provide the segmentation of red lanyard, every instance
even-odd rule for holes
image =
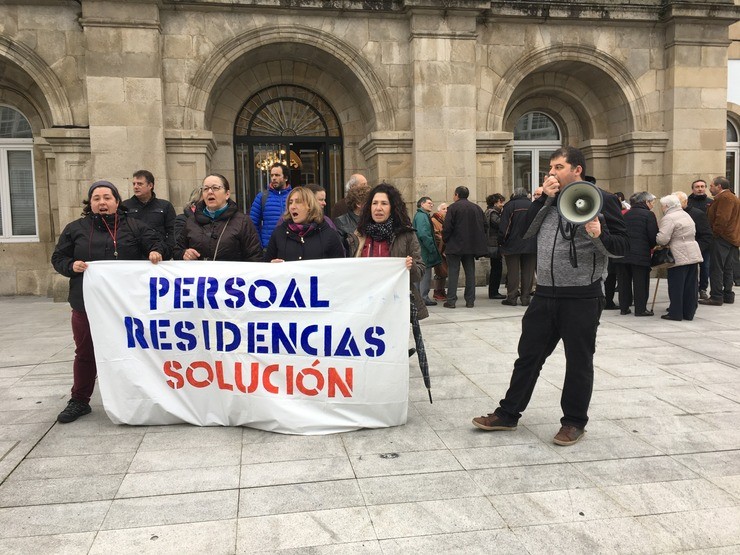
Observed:
[[[112,239],[114,247],[114,257],[116,258],[118,257],[117,246],[117,233],[118,217],[116,212],[114,219],[114,228],[112,232],[110,228],[103,216],[100,217],[104,223],[107,230]]]

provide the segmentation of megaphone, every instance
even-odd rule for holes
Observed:
[[[603,201],[600,190],[592,183],[585,181],[576,181],[568,185],[560,191],[557,201],[557,209],[561,216],[570,223],[578,225],[586,223],[594,219],[601,212]]]

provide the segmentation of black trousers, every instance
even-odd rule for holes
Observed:
[[[488,288],[488,292],[489,298],[496,294],[498,294],[502,276],[503,268],[503,261],[501,255],[494,257],[490,257],[490,270]]]
[[[562,338],[566,357],[566,370],[561,399],[562,418],[561,424],[584,428],[588,421],[588,409],[592,395],[594,374],[593,359],[595,351],[597,330],[601,313],[605,304],[605,298],[577,299],[565,299],[547,298],[534,295],[522,321],[522,332],[518,347],[518,355],[508,390],[494,414],[507,421],[517,422],[528,405],[541,370],[546,360]]]
[[[668,313],[671,319],[678,320],[692,320],[695,314],[698,304],[698,264],[690,264],[688,265],[676,266],[668,268],[667,275],[668,289],[670,305]]]
[[[631,264],[616,263],[618,275],[619,293],[619,306],[622,311],[627,310],[634,301],[635,314],[641,314],[647,310],[647,304],[649,296],[650,267]]]
[[[608,261],[607,272],[607,276],[604,282],[604,291],[607,304],[610,304],[614,302],[614,294],[617,290],[618,264],[616,263],[610,258]]]
[[[738,248],[722,238],[715,236],[713,241],[710,259],[710,280],[711,286],[710,295],[712,299],[723,301],[731,301],[735,298],[732,290],[734,285],[733,266],[738,260]]]

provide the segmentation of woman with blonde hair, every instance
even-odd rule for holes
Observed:
[[[313,191],[305,187],[296,187],[289,193],[286,204],[287,208],[282,221],[275,229],[272,234],[265,253],[265,261],[276,262],[330,258],[344,258],[344,249],[338,234],[327,223],[320,205]]]

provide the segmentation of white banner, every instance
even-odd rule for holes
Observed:
[[[169,261],[154,265],[146,261],[103,261],[90,263],[84,277],[84,298],[95,348],[99,386],[106,411],[113,422],[137,425],[158,425],[185,422],[198,425],[247,426],[263,430],[295,434],[321,434],[405,424],[408,404],[409,275],[402,258],[376,258],[372,259],[340,259],[278,263],[198,262]]]

